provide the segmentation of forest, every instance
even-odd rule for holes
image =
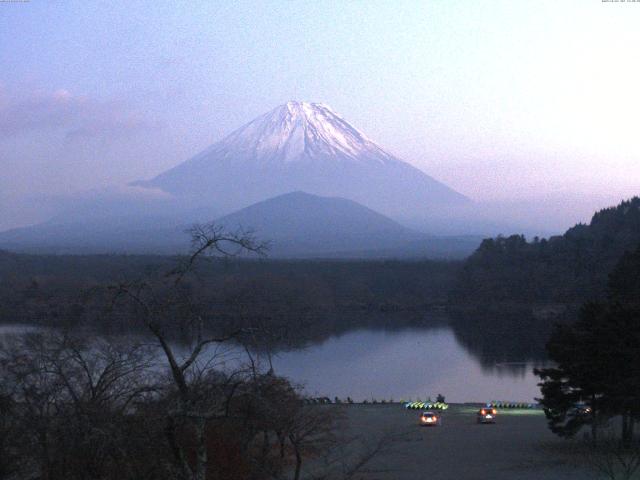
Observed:
[[[460,267],[460,262],[428,261],[332,261],[272,260],[267,258],[260,260],[207,258],[200,262],[189,285],[198,293],[210,312],[216,315],[218,325],[240,325],[252,318],[296,332],[296,341],[320,337],[363,325],[392,327],[390,320],[400,326],[422,318],[426,311],[441,311],[446,303],[449,290]],[[100,292],[110,284],[161,275],[180,262],[180,257],[106,255],[102,256],[38,256],[0,252],[0,323],[74,327],[93,326],[107,333],[126,333],[139,327],[126,319],[104,319],[105,300]]]
[[[478,249],[466,261],[451,292],[451,302],[455,304],[476,305],[526,304],[531,305],[576,305],[586,300],[603,297],[609,273],[625,252],[634,250],[640,243],[640,198],[635,197],[614,207],[604,209],[594,214],[589,224],[579,224],[567,230],[564,235],[543,239],[535,238],[528,242],[522,234],[484,240]]]

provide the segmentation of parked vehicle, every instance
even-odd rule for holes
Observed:
[[[496,418],[497,414],[497,410],[494,408],[481,408],[477,413],[477,423],[482,424],[495,423]]]
[[[431,411],[426,411],[421,413],[420,418],[420,426],[441,426],[441,416]]]
[[[580,417],[585,418],[591,416],[592,410],[590,406],[584,403],[580,402],[575,404],[573,408],[568,411],[568,415],[574,417]]]

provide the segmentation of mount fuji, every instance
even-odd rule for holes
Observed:
[[[330,197],[340,197],[355,201],[380,213],[399,219],[439,212],[443,208],[471,203],[467,198],[412,166],[388,153],[324,104],[301,102],[288,102],[248,123],[194,157],[148,181],[137,182],[133,185],[156,188],[173,195],[192,205],[215,207],[218,212],[230,212],[273,197],[295,191]]]
[[[459,215],[472,201],[385,151],[325,105],[305,102],[288,102],[250,122],[196,156],[148,181],[135,182],[120,195],[88,195],[73,202],[70,209],[41,224],[0,233],[0,247],[18,251],[57,253],[171,253],[184,252],[189,244],[183,230],[190,224],[214,221],[230,228],[253,228],[260,239],[273,242],[273,256],[359,256],[402,257],[413,256],[452,257],[469,254],[480,241],[474,237],[453,239],[452,234],[434,227],[412,229],[411,218],[436,219],[446,226],[459,222],[468,230],[470,223]]]

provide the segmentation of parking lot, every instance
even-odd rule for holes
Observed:
[[[548,430],[543,412],[539,410],[499,410],[496,424],[477,424],[475,414],[479,407],[463,405],[453,405],[443,414],[441,427],[422,427],[418,425],[420,410],[407,410],[400,405],[354,405],[346,408],[349,433],[373,439],[392,432],[394,447],[381,455],[371,464],[371,470],[376,471],[370,478],[411,480],[415,479],[452,480],[497,480],[508,479],[531,480],[571,480],[596,478],[580,459],[567,454],[568,441],[558,438]]]

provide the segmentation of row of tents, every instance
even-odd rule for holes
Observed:
[[[503,409],[534,409],[539,407],[539,405],[534,403],[516,402],[492,401],[486,404],[486,407],[490,408]]]
[[[416,409],[441,410],[445,410],[449,408],[448,404],[444,402],[423,402],[417,401],[415,402],[406,402],[403,406],[407,409]]]
[[[539,408],[539,405],[534,403],[516,402],[493,401],[486,403],[486,408],[505,409],[532,409]],[[403,406],[407,409],[445,410],[449,408],[448,404],[444,402],[426,402],[416,401],[414,402],[405,402]]]
[[[309,398],[305,399],[305,403],[310,404],[339,404],[344,403],[348,404],[359,403],[367,404],[372,403],[393,403],[393,401],[377,401],[373,400],[371,401],[365,400],[362,402],[355,402],[349,397],[343,400],[336,397],[333,400],[327,397],[320,397],[316,398]],[[450,406],[445,402],[433,402],[429,401],[423,402],[421,401],[401,402],[405,409],[419,410],[417,409],[434,410],[447,410]],[[541,407],[535,403],[496,401],[492,401],[485,404],[486,408],[505,409],[535,409]]]

